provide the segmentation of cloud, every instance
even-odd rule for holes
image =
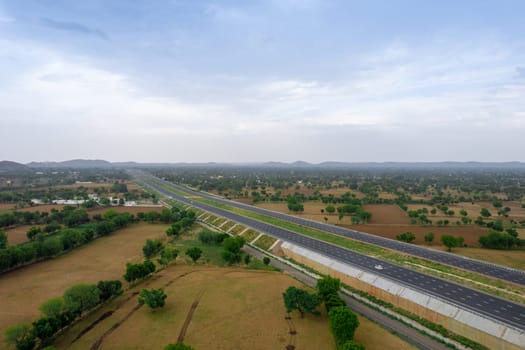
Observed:
[[[95,29],[87,27],[79,23],[73,22],[60,21],[48,18],[42,18],[41,20],[42,24],[50,28],[70,32],[77,33],[85,35],[94,36],[104,40],[109,41],[110,39],[108,35],[103,31],[99,29]]]

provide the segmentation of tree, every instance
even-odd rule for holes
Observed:
[[[416,237],[415,236],[412,232],[405,232],[396,236],[396,238],[397,240],[405,242],[410,243],[415,240]]]
[[[139,304],[144,304],[148,305],[151,309],[162,308],[165,304],[165,300],[167,296],[162,289],[154,289],[148,290],[143,288],[141,292],[140,292],[138,300]]]
[[[331,330],[338,346],[341,346],[347,342],[352,340],[354,336],[355,331],[359,325],[358,319],[355,313],[346,306],[339,306],[331,309],[328,314],[330,325]]]
[[[431,244],[435,237],[434,233],[432,232],[427,232],[429,233],[425,234],[424,239],[426,243]]]
[[[50,299],[41,304],[39,308],[40,310],[45,316],[52,317],[56,318],[65,311],[65,303],[63,297],[56,297],[51,299]]]
[[[4,249],[6,248],[8,243],[8,239],[7,234],[3,231],[0,230],[0,249]]]
[[[145,244],[143,247],[143,252],[145,259],[149,259],[156,255],[161,251],[163,247],[163,243],[158,239],[147,239]]]
[[[452,251],[452,248],[457,247],[459,244],[458,238],[450,235],[442,235],[441,238],[442,243],[447,247],[449,252]]]
[[[239,263],[242,257],[241,253],[241,249],[244,245],[245,241],[243,237],[238,236],[234,237],[226,238],[223,242],[223,247],[224,249],[221,254],[222,258],[229,264]]]
[[[300,312],[302,318],[305,313],[316,313],[317,308],[321,302],[321,300],[317,294],[311,294],[306,291],[292,286],[287,289],[283,294],[283,299],[286,310],[289,312],[296,310]]]
[[[330,276],[327,276],[323,278],[318,280],[316,286],[320,297],[323,302],[326,302],[329,296],[333,294],[337,294],[339,292],[341,284],[340,279],[334,278]]]
[[[266,265],[269,265],[270,263],[270,258],[265,256],[263,259],[263,263]]]
[[[71,287],[66,290],[64,294],[64,301],[67,309],[74,311],[76,311],[81,314],[82,312],[87,311],[95,307],[100,301],[99,290],[96,285],[88,284],[79,284]]]
[[[122,294],[122,285],[121,281],[117,280],[108,280],[106,281],[99,281],[97,285],[97,289],[98,288],[101,301],[102,302],[106,301],[112,297]]]
[[[32,241],[33,240],[34,240],[37,235],[41,233],[42,233],[42,231],[40,227],[35,227],[33,226],[28,230],[26,234],[28,239]]]
[[[54,335],[61,327],[61,323],[59,319],[52,317],[44,317],[32,323],[34,336],[40,339],[42,345],[46,345],[50,343]]]
[[[26,324],[18,324],[9,327],[5,329],[5,342],[11,345],[15,345],[17,350],[32,350],[36,344],[36,340],[33,334],[32,330],[30,326]]]
[[[249,264],[251,260],[251,256],[248,254],[244,256],[244,262],[247,266]]]
[[[486,208],[482,208],[480,212],[481,216],[485,217],[486,218],[490,217],[491,215],[490,211]]]
[[[175,344],[169,344],[163,349],[166,350],[193,350],[193,348],[183,343],[177,343]]]
[[[176,259],[178,255],[178,250],[172,247],[165,247],[161,252],[160,257],[157,261],[162,265],[165,267],[172,261]]]
[[[331,214],[335,213],[336,209],[333,205],[328,205],[325,209],[327,213]]]
[[[191,247],[193,248],[189,248],[185,253],[191,258],[194,263],[200,258],[202,254],[202,250],[200,248],[196,247]]]

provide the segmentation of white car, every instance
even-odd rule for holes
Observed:
[[[373,267],[378,270],[383,270],[383,266],[379,264],[378,264]]]

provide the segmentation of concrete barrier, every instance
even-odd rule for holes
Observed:
[[[515,329],[497,321],[462,308],[415,289],[411,288],[351,265],[345,264],[320,254],[287,242],[283,242],[280,247],[285,255],[301,263],[311,267],[324,274],[328,274],[338,278],[344,283],[408,311],[432,322],[438,324],[455,333],[466,337],[484,345],[491,349],[508,350],[523,350],[525,346],[525,332]]]

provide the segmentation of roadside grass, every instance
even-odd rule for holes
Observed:
[[[266,235],[262,235],[254,244],[254,245],[262,249],[267,250],[274,244],[277,239],[273,237]]]

